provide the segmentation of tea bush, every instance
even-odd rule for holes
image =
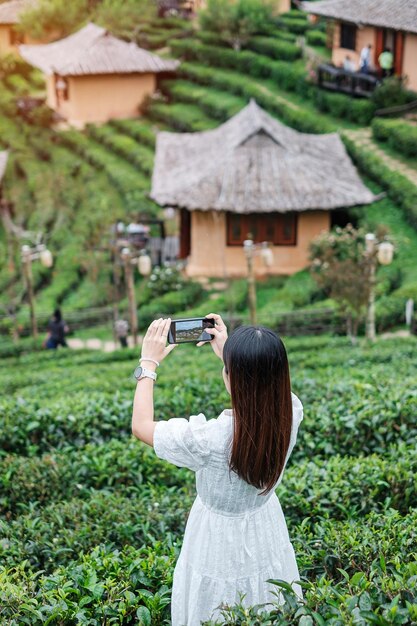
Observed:
[[[0,621],[11,624],[78,623],[146,623],[163,625],[169,618],[169,599],[174,564],[194,494],[194,474],[156,459],[152,450],[131,438],[130,423],[134,385],[130,375],[138,354],[132,349],[111,354],[86,352],[28,353],[9,358],[0,375],[3,393],[0,405],[1,431],[0,532]],[[285,603],[270,610],[225,607],[220,623],[229,624],[251,619],[260,624],[287,623],[349,623],[360,618],[363,623],[412,623],[416,613],[415,581],[417,573],[416,486],[416,339],[382,341],[375,345],[350,346],[344,338],[313,337],[287,340],[294,389],[304,403],[305,417],[283,481],[277,490],[287,519],[304,587],[304,603],[297,603],[288,588],[280,587]],[[230,403],[220,377],[221,366],[208,347],[181,346],[161,366],[155,404],[158,419],[204,412],[210,418]]]
[[[372,121],[372,129],[373,135],[378,141],[387,142],[390,147],[407,157],[417,157],[417,127],[403,121],[382,119],[377,118]]]

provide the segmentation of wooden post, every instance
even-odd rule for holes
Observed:
[[[30,253],[23,253],[22,257],[23,265],[23,271],[25,279],[27,290],[29,302],[30,311],[31,329],[33,338],[36,339],[38,335],[37,323],[35,313],[35,303],[33,287],[32,267],[32,263]]]
[[[246,256],[247,261],[248,277],[248,297],[249,301],[250,321],[252,325],[256,325],[256,291],[254,271],[253,262],[253,240],[246,240],[244,243],[244,248]]]
[[[366,324],[366,337],[371,341],[375,341],[376,336],[375,323],[375,287],[376,279],[375,281],[376,271],[376,259],[374,255],[371,255],[369,260],[370,264],[369,284],[369,292],[367,313]]]
[[[131,263],[131,258],[130,254],[124,254],[122,255],[124,265],[126,286],[129,304],[129,316],[130,320],[131,332],[133,339],[133,343],[135,347],[137,344],[137,333],[138,325],[136,304],[134,288],[133,271]]]

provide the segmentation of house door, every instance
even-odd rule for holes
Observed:
[[[376,35],[375,58],[375,64],[378,65],[378,58],[385,48],[389,48],[393,54],[394,60],[394,72],[397,76],[402,74],[403,62],[404,36],[404,32],[399,32],[389,29],[377,29]]]
[[[180,251],[179,258],[186,259],[190,255],[191,247],[191,216],[190,212],[186,209],[181,209],[180,216]]]

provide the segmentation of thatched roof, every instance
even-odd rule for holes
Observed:
[[[417,33],[417,0],[322,0],[317,2],[305,1],[301,5],[304,10],[313,14],[338,19],[356,24],[360,24],[405,31],[410,32]]]
[[[254,100],[228,121],[214,130],[192,133],[180,133],[160,132],[157,137],[155,163],[152,182],[151,197],[160,204],[187,208],[191,210],[221,210],[239,213],[303,211],[317,209],[333,209],[371,203],[376,199],[361,181],[350,159],[338,134],[315,135],[300,133],[278,122],[257,105]]]
[[[34,4],[35,4],[36,0],[10,0],[1,4],[0,5],[0,24],[16,24],[20,22],[19,17],[23,10]]]
[[[0,151],[0,185],[1,183],[3,178],[6,170],[8,160],[9,152],[7,151]]]
[[[22,57],[32,65],[40,69],[47,74],[55,73],[64,76],[130,73],[154,73],[174,71],[178,65],[178,61],[165,60],[156,55],[138,47],[134,42],[128,43],[113,36],[106,30],[90,22],[79,31],[57,42],[41,45],[21,45],[19,49]]]

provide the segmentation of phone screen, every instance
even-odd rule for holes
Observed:
[[[204,318],[199,318],[195,319],[189,319],[172,321],[168,339],[169,343],[180,343],[191,342],[208,341],[212,340],[212,336],[204,331],[205,328],[213,328],[214,324],[213,320]]]

